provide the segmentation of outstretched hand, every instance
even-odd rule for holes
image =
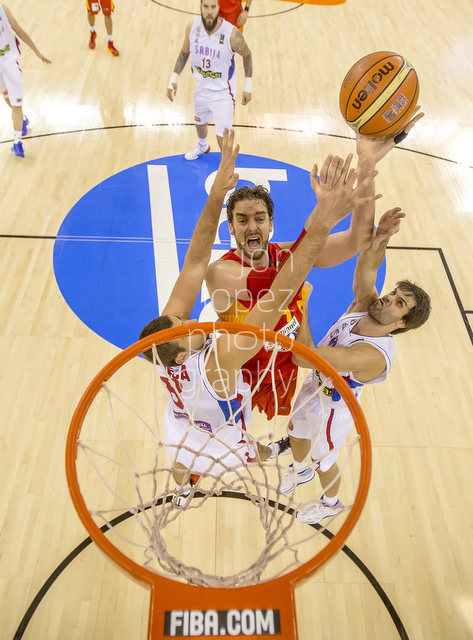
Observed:
[[[330,190],[334,187],[340,178],[344,167],[344,162],[343,158],[337,156],[333,156],[330,154],[326,159],[322,167],[321,173],[319,179],[318,172],[318,168],[315,163],[310,174],[310,178],[312,189],[317,194],[319,188],[325,191]],[[350,153],[349,158],[353,157]]]
[[[405,138],[416,124],[425,114],[420,111],[421,107],[417,106],[414,112],[414,117],[404,126],[402,130],[385,137],[371,137],[356,133],[356,149],[359,160],[366,160],[369,164],[371,169],[392,150],[397,145],[396,138],[403,133]]]
[[[385,212],[379,220],[378,225],[373,234],[373,240],[370,248],[375,252],[379,247],[382,241],[386,241],[398,232],[400,228],[401,220],[407,215],[401,211],[401,207],[395,207]]]
[[[51,64],[51,61],[44,56],[41,52],[39,52],[38,50],[37,55],[43,62],[47,64]]]
[[[362,180],[358,179],[364,167],[364,163],[359,164],[355,170],[349,168],[353,157],[350,153],[344,162],[341,157],[329,155],[322,166],[319,179],[317,175],[317,165],[314,165],[311,175],[311,183],[317,197],[318,205],[316,209],[318,218],[321,214],[327,223],[332,227],[345,217],[351,211],[357,207],[381,198],[382,194],[363,196],[359,195],[371,183],[378,172],[376,170],[372,171]]]
[[[239,153],[240,147],[237,143],[234,147],[234,133],[233,129],[229,131],[226,128],[223,133],[223,138],[220,164],[214,181],[213,188],[225,192],[225,193],[235,188],[239,178],[239,174],[235,172],[235,163]]]

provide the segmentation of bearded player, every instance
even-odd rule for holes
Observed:
[[[206,276],[206,281],[213,307],[221,320],[243,322],[260,297],[269,290],[281,264],[288,252],[294,251],[306,231],[307,224],[298,240],[294,243],[287,242],[275,244],[269,242],[270,234],[273,230],[273,217],[274,205],[268,192],[264,187],[257,186],[253,188],[243,187],[235,191],[227,201],[227,215],[230,232],[234,237],[237,248],[228,252],[220,259],[209,265]],[[260,384],[261,374],[267,367],[274,345],[266,344],[244,367],[245,377],[252,387],[260,383],[253,397],[253,406],[257,407],[271,419],[276,415],[289,415],[297,381],[297,367],[292,361],[291,352],[279,350],[276,361],[276,397],[273,391],[271,372],[267,373]],[[344,262],[370,246],[372,242],[375,212],[373,201],[368,201],[354,209],[349,230],[330,235],[313,266],[330,267]],[[370,138],[357,134],[357,146],[359,182],[371,175],[380,160],[386,156],[399,140],[399,136],[391,136],[384,138]],[[276,327],[276,331],[295,338],[302,322],[303,308],[307,293],[303,284],[289,301]],[[402,136],[407,135],[424,114],[419,112],[407,125]],[[369,182],[361,195],[370,197],[374,192],[374,182]],[[313,189],[318,185],[317,171],[313,169],[310,176]]]
[[[169,402],[165,412],[164,425],[166,448],[174,467],[173,475],[178,485],[177,498],[192,490],[188,484],[192,473],[220,474],[242,466],[257,456],[246,433],[252,415],[249,405],[250,387],[243,379],[240,370],[246,360],[258,351],[259,346],[251,333],[232,335],[219,332],[212,344],[200,331],[187,337],[170,341],[156,347],[161,363],[157,369],[167,391]],[[345,161],[330,155],[325,162],[317,185],[318,203],[308,219],[307,230],[295,251],[296,261],[282,265],[275,279],[273,287],[248,314],[247,322],[272,330],[279,318],[279,310],[286,300],[288,290],[295,291],[300,287],[333,227],[356,205],[380,197],[373,195],[360,199],[359,194],[374,177],[375,172],[355,187],[357,173],[349,172],[351,156]],[[161,316],[151,321],[141,332],[140,339],[162,330],[186,324],[196,299],[200,292],[218,225],[221,210],[227,191],[235,187],[239,176],[233,172],[239,146],[233,149],[233,132],[224,134],[221,163],[204,210],[195,228],[183,267]],[[272,449],[260,445],[258,453],[262,461],[272,454]],[[147,351],[144,356],[152,362],[153,354]]]

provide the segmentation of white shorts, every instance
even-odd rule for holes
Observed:
[[[3,63],[0,67],[0,91],[5,99],[8,98],[12,106],[22,106],[23,102],[23,88],[21,68],[20,64],[18,60],[14,60],[7,64]]]
[[[215,115],[215,132],[217,136],[223,137],[223,132],[226,127],[230,131],[233,123],[236,89],[236,83],[228,89],[217,91],[204,88],[201,83],[198,82],[195,89],[194,99],[195,119],[195,125],[209,124]]]
[[[328,405],[321,405],[320,396],[312,397],[302,408],[298,409],[314,392],[312,376],[308,375],[294,404],[294,413],[287,429],[288,435],[298,438],[312,441],[311,455],[314,460],[320,461],[320,468],[324,473],[335,463],[339,455],[338,449],[345,441],[354,423],[353,417],[344,402],[339,409]]]
[[[239,442],[233,446],[229,446],[191,427],[186,436],[186,428],[180,420],[177,425],[172,421],[165,419],[164,424],[165,447],[168,458],[174,463],[179,462],[194,473],[202,474],[207,473],[212,476],[229,473],[250,463],[255,457],[255,452],[252,445],[247,442]],[[240,439],[241,434],[238,430],[237,438]],[[215,461],[220,460],[221,464]]]

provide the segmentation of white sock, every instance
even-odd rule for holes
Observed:
[[[113,36],[109,35],[108,37],[108,41],[111,42],[113,42]]]
[[[190,492],[191,488],[192,488],[190,484],[191,483],[188,483],[184,485],[176,485],[176,487],[175,492],[181,494],[179,495],[184,495]]]
[[[298,462],[294,460],[293,463],[293,467],[296,472],[297,473],[298,473],[306,469],[307,468],[307,464],[305,461],[301,462]]]
[[[95,27],[91,26],[90,25],[90,29],[91,33],[94,33],[95,31]]]
[[[324,494],[322,497],[322,500],[328,504],[332,506],[334,506],[338,501],[338,494],[332,497],[329,497]]]
[[[22,131],[14,131],[14,144],[18,144],[21,140],[22,136]]]
[[[203,148],[206,147],[207,147],[207,142],[206,138],[200,139],[199,137],[198,142],[199,146]]]

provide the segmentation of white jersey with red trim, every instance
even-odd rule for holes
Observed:
[[[180,441],[186,435],[186,445],[197,451],[203,446],[212,448],[212,455],[219,451],[223,453],[240,448],[248,443],[248,437],[245,433],[251,421],[251,389],[239,372],[236,392],[225,400],[216,394],[205,373],[205,359],[208,355],[210,342],[203,350],[189,357],[181,366],[169,367],[165,370],[158,365],[159,375],[166,389],[169,400],[164,419],[165,433],[171,428],[174,435],[171,439]],[[216,437],[209,438],[209,434]]]
[[[357,380],[353,372],[344,372],[340,373],[352,390],[356,398],[360,397],[362,389],[365,384],[375,384],[385,380],[391,368],[392,361],[395,354],[392,335],[377,337],[364,336],[352,332],[357,324],[367,313],[350,313],[343,316],[331,326],[325,337],[319,342],[318,347],[342,347],[347,348],[361,342],[370,344],[383,354],[386,364],[385,371],[378,377],[368,382],[361,382]],[[329,382],[321,397],[326,405],[335,408],[346,406],[339,393]],[[320,371],[314,370],[309,373],[312,377],[314,391],[328,379]]]
[[[0,3],[0,67],[4,66],[19,59],[21,51],[19,42],[8,20],[2,5]]]
[[[219,91],[229,89],[234,97],[236,94],[236,79],[234,53],[231,47],[230,40],[234,26],[222,19],[222,25],[210,36],[204,28],[201,15],[194,20],[189,36],[189,44],[191,55],[191,66],[193,74],[201,85],[208,89]]]

